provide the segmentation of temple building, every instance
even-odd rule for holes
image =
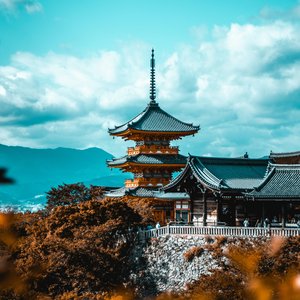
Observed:
[[[163,186],[167,184],[171,181],[173,173],[182,169],[186,164],[186,157],[179,154],[179,148],[171,145],[171,141],[180,139],[185,136],[193,135],[199,131],[199,127],[192,124],[183,122],[172,116],[163,110],[156,101],[155,68],[154,50],[153,49],[150,61],[150,100],[146,108],[140,113],[129,121],[124,124],[108,130],[110,135],[120,137],[126,140],[131,140],[135,142],[135,147],[129,147],[125,156],[108,161],[108,166],[112,168],[119,168],[123,171],[133,173],[134,178],[126,181],[124,187],[106,194],[107,197],[149,197],[154,199],[154,194]],[[173,211],[172,203],[163,199],[155,201],[158,203],[156,216],[163,222],[167,218],[173,218],[171,211]]]
[[[287,164],[286,157],[296,159],[300,152],[294,153],[279,153],[275,154],[277,163],[282,160],[285,164],[274,164],[274,153],[271,153],[269,159],[250,159],[247,154],[242,158],[225,158],[189,156],[185,169],[177,177],[162,189],[167,195],[176,193],[180,199],[180,193],[189,194],[188,206],[186,209],[187,219],[200,226],[213,225],[242,226],[244,220],[248,219],[250,226],[262,225],[266,219],[275,227],[295,226],[300,217],[300,164]],[[180,207],[181,199],[175,200],[175,216],[180,216]]]
[[[237,218],[242,214],[245,207],[242,200],[244,192],[253,190],[253,187],[259,184],[264,177],[268,163],[268,159],[250,159],[245,156],[245,158],[221,158],[211,157],[189,156],[185,169],[169,184],[162,189],[167,193],[176,192],[184,192],[190,195],[189,216],[188,220],[196,222],[200,225],[209,225],[226,224],[231,226],[235,225]],[[175,213],[178,217],[181,214],[175,211]]]
[[[129,147],[125,156],[108,161],[108,166],[112,168],[119,168],[123,171],[133,173],[133,179],[126,180],[124,187],[108,192],[106,197],[141,197],[150,199],[154,203],[156,220],[165,223],[171,220],[182,224],[187,223],[202,226],[224,225],[231,226],[242,226],[245,219],[250,226],[261,226],[265,220],[276,227],[295,226],[298,220],[300,225],[300,152],[278,153],[271,152],[269,157],[260,159],[250,159],[247,153],[243,156],[238,158],[227,158],[196,156],[190,154],[188,158],[179,154],[178,147],[171,146],[171,142],[187,136],[196,134],[200,128],[191,124],[182,122],[161,109],[156,99],[154,50],[150,61],[150,100],[146,108],[139,114],[124,124],[108,130],[110,135],[134,141],[135,147]],[[176,178],[172,179],[173,173],[182,170]]]

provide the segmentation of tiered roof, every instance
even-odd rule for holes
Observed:
[[[270,199],[274,200],[295,199],[300,200],[300,164],[294,165],[269,164],[269,171],[263,181],[251,192],[245,195],[251,199]]]
[[[130,121],[120,126],[118,126],[113,129],[109,129],[109,133],[112,135],[120,135],[125,134],[128,130],[144,131],[149,132],[182,133],[186,135],[190,135],[195,133],[199,130],[200,126],[194,126],[193,124],[185,123],[172,116],[159,107],[159,104],[154,101],[150,101],[148,105],[145,110],[144,110]]]
[[[159,107],[159,104],[155,101],[156,97],[155,76],[155,68],[154,51],[152,48],[152,54],[150,62],[151,69],[150,72],[150,101],[147,107],[139,114],[135,117],[129,121],[120,126],[116,126],[112,129],[108,129],[109,134],[113,135],[126,137],[129,134],[135,131],[139,132],[150,133],[169,133],[176,134],[181,136],[190,135],[195,133],[199,131],[200,127],[189,123],[185,123],[172,116]]]
[[[172,116],[163,110],[156,101],[154,49],[152,53],[150,64],[150,101],[145,109],[139,114],[129,121],[119,126],[108,130],[109,134],[142,143],[137,143],[136,147],[137,151],[133,153],[128,150],[128,155],[107,161],[108,166],[120,168],[124,171],[130,171],[139,175],[134,179],[135,183],[126,181],[126,187],[111,192],[106,196],[113,197],[119,197],[125,195],[131,195],[139,197],[154,197],[154,192],[157,187],[170,181],[171,172],[178,171],[184,167],[186,163],[186,157],[182,155],[178,154],[178,150],[174,150],[170,145],[170,141],[178,139],[184,136],[196,134],[199,130],[199,126],[183,122]],[[147,168],[152,168],[153,173],[149,172],[144,178],[139,177]],[[157,170],[160,173],[164,170],[168,172],[162,176],[160,174],[156,177]],[[141,187],[146,184],[149,188]],[[166,148],[162,152],[162,147]],[[140,185],[137,187],[133,186]]]
[[[107,161],[108,165],[112,167],[123,165],[127,163],[136,164],[141,165],[139,164],[152,165],[179,165],[177,164],[184,166],[186,163],[187,158],[185,156],[178,154],[174,155],[174,154],[138,154],[139,155],[131,156],[127,156],[127,155],[120,158],[116,158],[112,160]]]
[[[156,190],[157,192],[157,188],[153,188],[149,187],[145,188],[143,187],[129,188],[125,187],[121,187],[121,188],[113,190],[108,193],[106,193],[106,196],[111,197],[133,196],[138,197],[154,197],[154,194]]]
[[[261,182],[265,176],[268,163],[267,159],[232,158],[219,158],[211,157],[189,156],[187,165],[183,171],[171,182],[162,189],[167,191],[178,184],[191,172],[193,176],[207,188],[217,191],[241,190],[242,191],[251,190]]]
[[[143,187],[129,188],[123,187],[118,189],[110,191],[110,192],[106,194],[106,196],[111,197],[118,197],[127,196],[140,197],[155,198],[159,200],[163,200],[182,199],[188,199],[190,198],[188,194],[186,193],[179,192],[165,193],[154,188],[149,187],[145,188]]]

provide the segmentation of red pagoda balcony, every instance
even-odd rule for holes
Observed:
[[[133,156],[139,154],[178,154],[179,152],[179,147],[175,146],[163,146],[155,145],[149,146],[145,145],[141,145],[141,146],[132,147],[128,147],[128,154],[129,156]]]
[[[134,188],[139,186],[142,187],[156,187],[165,185],[169,183],[171,179],[167,178],[136,178],[134,179],[125,181],[125,186],[128,188]]]

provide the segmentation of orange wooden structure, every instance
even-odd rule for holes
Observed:
[[[129,121],[122,125],[108,130],[110,135],[121,137],[125,140],[132,140],[137,144],[133,147],[129,147],[126,156],[108,161],[108,166],[112,168],[119,168],[123,171],[133,173],[134,177],[132,180],[126,180],[123,188],[117,190],[107,194],[108,197],[119,197],[123,196],[130,197],[145,197],[153,199],[156,203],[156,208],[157,219],[163,222],[168,218],[173,218],[173,203],[168,200],[155,200],[155,193],[163,186],[169,183],[172,178],[172,174],[176,171],[180,171],[186,165],[186,157],[179,154],[179,148],[170,145],[171,141],[180,139],[185,136],[192,135],[199,131],[199,127],[192,124],[182,122],[161,109],[159,105],[156,101],[155,70],[154,50],[152,50],[150,65],[150,101],[145,109],[139,114]]]

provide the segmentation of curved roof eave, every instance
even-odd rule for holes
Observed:
[[[219,179],[207,170],[211,176],[209,177],[203,172],[198,169],[195,165],[193,161],[194,157],[190,155],[189,154],[188,161],[185,167],[179,175],[167,185],[163,187],[164,192],[165,191],[175,187],[184,177],[188,172],[190,170],[191,170],[196,179],[205,187],[215,191],[220,191],[221,187],[220,183],[223,181]]]
[[[191,123],[186,123],[181,121],[169,114],[159,107],[158,103],[149,103],[147,107],[139,114],[133,118],[129,121],[121,125],[111,129],[108,129],[108,132],[113,135],[114,134],[120,134],[124,133],[129,129],[133,129],[152,132],[170,132],[174,133],[179,132],[188,132],[192,134],[197,132],[200,130],[200,126],[195,126]],[[152,127],[148,129],[146,128],[142,128],[143,126],[142,122],[146,122],[149,115],[155,112],[161,116],[161,118],[165,118],[165,122],[167,125],[171,121],[176,124],[179,128],[178,130],[174,130],[174,126],[166,127],[166,130],[157,128],[156,130],[152,123]],[[158,119],[154,124],[160,124],[164,123],[164,120],[159,119],[160,118],[156,116]]]
[[[174,187],[177,185],[188,171],[189,167],[188,163],[187,163],[184,168],[180,173],[179,175],[174,178],[171,182],[163,187],[162,190],[165,191]]]
[[[276,169],[275,166],[270,163],[269,164],[270,169],[268,173],[267,172],[265,177],[257,187],[254,187],[254,191],[260,191],[268,182],[272,177],[275,172]]]
[[[121,125],[117,126],[115,126],[115,128],[110,129],[109,127],[108,131],[109,133],[113,133],[115,131],[117,132],[115,133],[120,133],[125,131],[129,128],[128,125],[133,122],[134,122],[135,119],[139,118],[139,119],[145,114],[148,109],[148,105],[143,111],[136,116],[132,118],[132,119]],[[120,130],[122,131],[117,131],[117,130],[121,128],[123,127],[125,128]]]
[[[221,184],[222,180],[213,175],[209,170],[205,168],[205,167],[197,157],[194,157],[190,156],[192,157],[190,161],[188,163],[190,164],[191,168],[192,169],[195,176],[200,182],[201,183],[208,188],[218,191],[221,189]],[[207,170],[207,173],[204,172],[196,166],[194,162],[196,158],[198,164],[199,163],[200,164],[202,168]]]

